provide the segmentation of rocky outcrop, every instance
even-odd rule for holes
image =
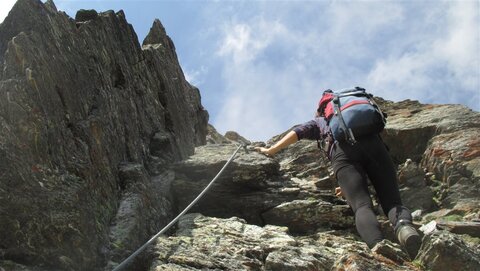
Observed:
[[[398,161],[402,162],[409,158],[419,163],[428,171],[433,173],[436,180],[447,185],[448,191],[444,198],[439,199],[440,203],[450,207],[454,205],[460,200],[478,198],[480,190],[480,147],[478,139],[480,135],[480,120],[479,113],[460,105],[424,105],[411,101],[407,101],[399,103],[388,103],[385,107],[389,116],[386,130],[384,134],[385,141],[391,148],[392,154]]]
[[[157,238],[156,245],[149,248],[140,261],[149,267],[144,270],[360,270],[469,270],[477,270],[479,266],[478,248],[468,244],[459,237],[452,233],[441,231],[425,237],[419,255],[413,264],[406,254],[398,245],[385,240],[370,250],[351,231],[337,230],[320,231],[306,235],[291,235],[286,227],[267,225],[263,227],[248,224],[245,220],[235,217],[226,219],[214,218],[193,213],[184,216],[179,222],[175,235]]]
[[[246,153],[242,151],[225,172],[217,181],[201,201],[193,208],[192,212],[199,212],[211,216],[224,217],[239,216],[255,224],[262,224],[260,213],[282,202],[286,199],[293,199],[295,194],[285,189],[282,185],[279,175],[278,164],[271,160],[264,159],[261,155],[255,152]],[[232,144],[224,145],[208,145],[196,148],[195,155],[174,165],[175,179],[172,184],[172,188],[176,201],[176,206],[181,210],[189,204],[215,176],[238,146]]]
[[[401,198],[405,206],[411,210],[419,210],[423,212],[433,211],[436,207],[436,204],[434,200],[434,190],[428,185],[428,181],[425,173],[418,164],[409,159],[405,163],[399,166],[399,170],[398,172]]]
[[[428,269],[441,271],[442,270],[480,270],[480,256],[478,248],[474,248],[468,245],[462,240],[454,234],[445,231],[441,231],[430,235],[428,235],[424,238],[421,250],[417,258],[422,265]]]
[[[205,144],[208,114],[201,105],[199,91],[187,82],[178,63],[173,45],[159,21],[155,21],[142,48],[132,27],[126,20],[123,12],[80,11],[74,20],[56,9],[52,1],[19,0],[0,27],[0,177],[0,259],[16,261],[20,264],[42,266],[50,270],[92,270],[100,268],[112,257],[119,257],[146,239],[164,223],[171,212],[167,194],[169,190],[162,185],[170,180],[163,172],[171,162],[181,160],[193,153],[195,145]],[[138,221],[124,221],[133,215]]]
[[[402,198],[407,207],[416,211],[417,227],[432,220],[437,220],[437,229],[426,234],[420,257],[413,263],[397,244],[387,243],[370,251],[355,246],[354,250],[344,251],[336,256],[324,250],[332,245],[329,240],[332,229],[344,243],[334,243],[333,247],[343,249],[354,243],[348,236],[359,240],[355,233],[352,213],[344,201],[332,197],[332,191],[336,184],[325,156],[318,148],[316,142],[302,141],[290,146],[272,158],[262,157],[255,153],[240,153],[237,163],[212,192],[194,208],[196,212],[226,219],[207,223],[218,225],[199,236],[195,234],[197,226],[187,232],[190,245],[180,245],[178,240],[183,240],[185,231],[181,229],[172,237],[159,239],[159,245],[150,252],[153,258],[150,270],[166,268],[182,270],[179,266],[195,269],[228,269],[223,260],[243,270],[412,270],[426,268],[442,270],[439,266],[466,266],[476,268],[477,258],[468,251],[478,250],[478,226],[475,220],[479,219],[478,196],[466,191],[461,194],[455,191],[455,187],[447,185],[450,175],[439,175],[429,164],[443,163],[438,160],[432,162],[427,154],[439,141],[450,149],[450,160],[467,162],[468,168],[451,165],[451,172],[461,172],[475,192],[478,187],[478,176],[474,167],[480,162],[475,155],[463,156],[464,148],[461,138],[457,138],[454,144],[439,140],[443,138],[455,139],[457,131],[449,126],[453,123],[459,128],[463,127],[470,136],[478,134],[478,114],[461,106],[449,105],[422,105],[417,102],[408,101],[397,103],[382,101],[388,109],[390,123],[383,135],[398,166],[398,176]],[[272,229],[271,225],[288,227],[286,234],[297,241],[296,249],[285,249],[280,252],[261,250],[262,258],[254,260],[253,268],[238,266],[251,264],[252,259],[243,258],[239,248],[217,258],[217,254],[209,254],[209,247],[204,250],[210,263],[197,261],[203,257],[190,257],[185,255],[197,255],[193,244],[204,242],[201,236],[215,236],[217,228],[227,227],[229,217],[242,217],[242,223],[260,226],[259,230]],[[187,187],[194,187],[200,179],[211,179],[235,148],[231,145],[212,142],[210,146],[197,148],[197,153],[185,161],[176,164],[176,176],[183,176],[172,183],[178,199],[194,197],[202,188],[188,191]],[[450,231],[449,236],[456,240],[472,240],[470,245],[460,241],[445,242],[444,246],[438,245],[438,237],[428,235],[443,228]],[[436,257],[453,250],[466,252],[463,259],[469,264],[463,265],[455,259],[444,257],[446,262],[440,263]],[[379,218],[385,235],[392,242],[396,242],[391,226],[382,214]],[[296,238],[316,246],[308,248],[315,255],[322,255],[330,260],[323,262],[314,256],[307,256],[301,252],[304,248]],[[252,180],[232,189],[232,184],[243,178],[239,176],[251,176]],[[267,162],[275,166],[273,171],[257,167]],[[435,122],[438,111],[447,111],[449,116],[444,115]],[[161,254],[158,250],[165,246],[169,248],[170,254]],[[467,116],[457,122],[455,112]],[[234,235],[243,240],[247,237],[238,232]],[[285,134],[273,138],[268,144],[272,144]],[[451,198],[455,204],[448,206],[446,198]],[[236,247],[227,242],[225,250]],[[243,259],[233,264],[230,258]],[[270,244],[274,241],[263,240],[258,242]],[[446,221],[451,219],[459,220],[454,223]],[[274,265],[267,260],[276,259]],[[286,192],[293,193],[293,197],[287,196]],[[263,184],[252,187],[252,183]],[[400,124],[407,118],[406,125]],[[208,180],[203,180],[203,188]],[[220,203],[225,208],[217,208]],[[415,117],[421,118],[416,123]],[[186,205],[188,201],[179,205]]]
[[[226,135],[221,135],[210,123],[208,126],[207,140],[206,138],[207,144],[227,144],[231,143],[246,144],[248,145],[252,143],[236,132],[232,131],[228,131],[224,134]]]
[[[241,217],[249,223],[259,225],[270,224],[288,226],[292,232],[306,232],[314,230],[319,227],[328,225],[342,228],[353,227],[352,215],[345,203],[339,206],[332,204],[342,202],[333,198],[330,190],[322,191],[315,185],[306,186],[307,180],[285,174],[278,160],[270,159],[250,149],[248,153],[244,151],[240,152],[229,167],[217,181],[201,201],[193,208],[191,212],[199,212],[205,215],[226,218],[233,216]],[[195,148],[197,152],[188,159],[179,162],[174,165],[175,179],[171,185],[179,212],[193,200],[214,177],[237,147],[234,143],[222,145],[208,145]]]
[[[372,267],[376,270],[417,270],[416,267],[407,262],[395,262],[377,254],[370,254],[365,244],[359,241],[350,233],[342,231],[329,231],[306,236],[292,237],[286,227],[268,225],[263,227],[247,224],[245,220],[235,217],[224,219],[206,217],[199,214],[190,214],[183,217],[178,224],[178,228],[174,236],[158,238],[155,246],[150,249],[149,256],[144,261],[148,263],[150,270],[273,270],[374,270],[368,267]]]
[[[207,144],[227,144],[232,142],[226,138],[217,131],[213,125],[209,124],[208,123],[207,129],[207,133],[206,140]]]

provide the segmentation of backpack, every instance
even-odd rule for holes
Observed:
[[[356,138],[367,135],[379,133],[384,129],[386,122],[386,115],[380,109],[373,99],[373,95],[366,92],[364,88],[357,87],[348,89],[337,92],[330,90],[325,91],[321,99],[317,110],[320,115],[324,117],[331,131],[333,138],[340,142],[348,142],[351,144],[356,144]]]

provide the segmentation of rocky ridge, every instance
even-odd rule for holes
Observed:
[[[165,225],[195,197],[215,175],[239,144],[249,141],[233,131],[221,136],[207,123],[208,114],[201,106],[199,91],[185,80],[177,59],[174,45],[157,19],[141,47],[123,12],[82,10],[73,19],[56,9],[52,1],[19,0],[0,27],[0,96],[0,214],[0,270],[111,270]],[[335,184],[328,162],[315,142],[300,141],[270,159],[252,150],[262,142],[252,143],[247,152],[242,150],[204,198],[166,235],[159,238],[130,264],[126,270],[448,270],[458,267],[465,270],[480,270],[480,193],[480,114],[460,105],[426,105],[409,100],[396,103],[377,98],[388,115],[388,125],[383,135],[397,164],[402,196],[408,208],[415,210],[416,225],[426,234],[418,257],[413,261],[396,245],[391,228],[380,212],[383,231],[388,239],[383,246],[369,250],[355,232],[353,214],[345,201],[332,195]]]
[[[165,169],[169,164],[193,154],[195,145],[204,144],[207,130],[208,114],[201,105],[199,90],[187,82],[179,65],[173,44],[159,21],[155,21],[142,47],[123,12],[80,10],[74,20],[57,9],[52,1],[18,0],[0,27],[0,200],[0,260],[12,261],[49,270],[98,270],[103,268],[108,260],[124,256],[121,252],[139,245],[167,222],[171,215],[168,184],[171,177]],[[135,222],[130,218],[136,214]]]

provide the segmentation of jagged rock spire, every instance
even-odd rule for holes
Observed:
[[[172,41],[168,36],[164,27],[161,23],[159,19],[155,19],[151,28],[150,31],[146,37],[143,42],[143,45],[152,44],[161,44],[167,48],[173,51],[175,51],[175,49],[174,45]]]

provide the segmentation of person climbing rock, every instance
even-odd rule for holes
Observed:
[[[268,156],[272,156],[282,149],[302,139],[317,140],[331,162],[340,189],[336,189],[336,194],[344,196],[355,214],[356,229],[361,237],[371,249],[384,238],[380,229],[380,225],[374,212],[373,205],[368,189],[367,177],[369,179],[376,192],[383,210],[394,228],[398,240],[413,260],[417,254],[421,243],[421,237],[413,226],[411,212],[402,203],[399,191],[395,167],[386,147],[379,134],[385,126],[386,117],[375,103],[371,94],[366,93],[365,89],[357,87],[336,93],[330,90],[325,91],[319,103],[314,120],[309,121],[293,129],[271,147],[256,147],[258,151]]]

